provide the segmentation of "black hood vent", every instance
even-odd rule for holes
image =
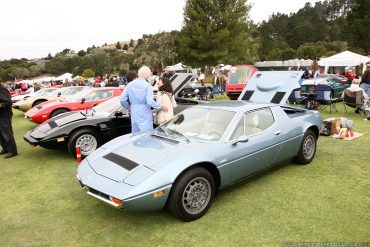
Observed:
[[[124,168],[129,171],[133,169],[139,165],[133,161],[126,158],[122,156],[118,155],[114,153],[110,153],[102,157]]]
[[[54,122],[56,121],[49,121],[48,124],[50,127],[52,129],[56,127],[58,127],[58,125]]]

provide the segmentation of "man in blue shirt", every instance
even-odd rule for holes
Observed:
[[[163,106],[159,103],[155,102],[153,98],[153,90],[152,86],[148,83],[148,79],[151,75],[151,72],[148,66],[144,66],[139,69],[138,74],[138,79],[131,82],[126,86],[120,98],[121,105],[125,108],[130,110],[131,117],[132,133],[136,134],[140,132],[144,132],[149,131],[153,129],[153,121],[152,112],[151,108],[157,109],[161,109],[162,111],[167,112],[167,107]]]

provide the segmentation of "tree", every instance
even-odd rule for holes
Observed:
[[[45,64],[45,68],[47,73],[49,73],[53,75],[58,75],[66,72],[67,71],[66,67],[68,58],[64,55],[61,54],[56,56],[47,62]]]
[[[135,43],[133,39],[130,39],[129,46],[130,47],[135,47]]]
[[[178,55],[176,51],[175,40],[175,35],[171,33],[167,32],[162,32],[148,37],[145,41],[144,39],[142,44],[137,46],[136,51],[137,56],[134,60],[134,64],[139,67],[144,64],[149,65],[154,68],[158,70],[164,69],[168,65],[172,64],[177,61]]]
[[[98,74],[101,75],[112,72],[111,71],[111,63],[109,54],[104,51],[105,50],[101,48],[97,48],[91,51],[92,55],[90,56],[89,57],[87,62],[88,68],[90,68]]]
[[[96,75],[94,71],[90,69],[85,69],[82,74],[82,75],[84,78],[88,78],[95,77],[95,75]]]
[[[38,76],[44,72],[45,70],[45,66],[41,64],[37,65],[33,65],[28,68],[29,72],[29,76],[34,77]]]
[[[84,50],[80,50],[77,55],[82,57],[86,55],[86,52]]]
[[[370,30],[369,32],[370,26],[370,0],[355,0],[355,4],[352,10],[348,14],[347,20],[348,24],[347,31],[349,33],[350,45],[354,47],[360,48],[364,50],[365,54],[370,54]]]
[[[28,75],[29,77],[29,72],[27,68],[18,67],[14,68],[10,73],[10,76],[14,78],[15,77],[19,79],[22,79],[27,77]]]
[[[129,47],[128,44],[124,44],[123,49],[123,50],[127,51]]]
[[[256,38],[252,34],[253,24],[249,21],[248,16],[251,6],[244,0],[187,0],[184,10],[184,23],[179,40],[180,50],[181,56],[187,64],[198,66],[222,63],[243,63],[249,61],[253,61],[257,59],[257,45]]]
[[[116,47],[119,51],[122,47],[122,46],[120,42],[119,41],[116,43]]]

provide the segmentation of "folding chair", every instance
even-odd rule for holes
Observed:
[[[301,88],[297,88],[295,89],[294,89],[288,98],[288,100],[289,104],[293,105],[298,104],[300,104],[302,100],[301,92]]]
[[[364,98],[363,99],[362,91],[356,91],[354,92],[347,89],[346,89],[343,94],[343,102],[345,109],[345,110],[347,114],[347,109],[346,107],[348,106],[352,108],[355,108],[355,112],[354,110],[355,115],[359,117],[363,117],[366,116],[366,110],[365,112],[366,106],[366,102]],[[362,115],[357,115],[360,114]]]
[[[334,102],[338,100],[337,98],[333,98],[333,91],[331,87],[327,85],[323,85],[319,84],[320,85],[316,85],[316,100],[320,105],[319,110],[325,110],[328,106],[329,108],[329,112],[331,115],[332,110],[338,111]]]

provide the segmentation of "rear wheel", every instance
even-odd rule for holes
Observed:
[[[98,132],[92,129],[80,129],[73,133],[72,134],[69,138],[68,143],[68,151],[74,158],[76,155],[76,146],[80,146],[82,156],[85,157],[92,153],[94,151],[100,146],[101,146],[102,142],[101,138]]]
[[[301,145],[298,154],[295,159],[294,161],[299,164],[305,165],[311,163],[315,155],[317,143],[316,142],[316,136],[315,134],[311,129],[307,130],[303,137]]]
[[[192,221],[198,219],[204,215],[210,207],[212,203],[214,197],[215,191],[215,185],[214,180],[212,176],[209,171],[205,169],[200,167],[196,167],[188,171],[181,176],[174,185],[172,189],[168,199],[167,208],[172,215],[179,218],[184,221]]]
[[[50,114],[50,118],[51,118],[63,113],[68,112],[68,110],[64,109],[58,109],[54,111]]]

